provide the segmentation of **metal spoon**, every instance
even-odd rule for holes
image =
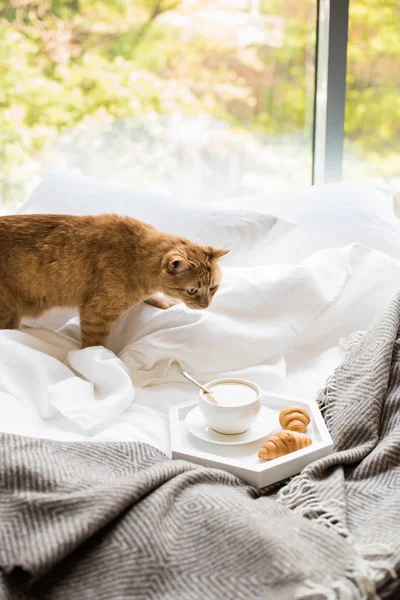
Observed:
[[[212,403],[217,404],[217,402],[213,396],[212,397],[213,392],[209,390],[198,382],[191,376],[186,372],[182,371],[183,376],[188,380],[199,388],[206,394],[208,395],[208,401]]]

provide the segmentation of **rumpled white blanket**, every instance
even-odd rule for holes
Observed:
[[[160,415],[160,393],[154,388],[144,388],[153,384],[174,383],[162,397],[162,410],[182,399],[182,393],[196,393],[187,385],[181,385],[180,366],[205,381],[226,375],[245,377],[257,381],[263,388],[300,394],[303,389],[317,388],[342,357],[336,341],[358,329],[364,329],[397,291],[400,281],[400,262],[380,252],[356,244],[342,248],[319,252],[299,265],[277,265],[252,268],[225,268],[223,284],[208,311],[191,311],[182,305],[163,312],[144,304],[131,310],[118,324],[110,337],[109,350],[101,347],[79,350],[79,323],[76,317],[58,332],[34,329],[0,332],[0,416],[3,431],[77,440],[89,435],[93,439],[135,439],[153,444],[165,451],[168,446],[167,420]]]
[[[78,349],[76,344],[54,333],[43,330],[28,333],[17,331],[0,331],[0,390],[16,398],[25,406],[35,411],[44,419],[49,419],[58,412],[88,434],[92,434],[127,408],[133,400],[135,393],[131,380],[122,362],[110,351],[102,347]]]

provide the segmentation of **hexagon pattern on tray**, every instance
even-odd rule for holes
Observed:
[[[262,403],[270,409],[272,422],[269,428],[270,433],[260,440],[245,444],[235,445],[224,445],[207,442],[194,436],[188,429],[185,422],[186,415],[199,404],[193,401],[170,408],[169,412],[172,459],[182,459],[199,464],[228,471],[254,486],[260,488],[267,486],[297,474],[310,463],[333,452],[333,443],[317,404],[314,400],[309,400],[278,394],[274,392],[263,392]],[[306,433],[312,438],[313,442],[310,446],[270,461],[264,461],[258,458],[258,451],[268,437],[281,428],[279,421],[279,414],[281,410],[290,405],[295,405],[306,409],[310,415],[310,421]]]

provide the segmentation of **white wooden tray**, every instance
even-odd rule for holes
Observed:
[[[312,445],[300,450],[271,461],[263,461],[258,458],[258,452],[267,437],[262,440],[245,445],[229,446],[222,446],[203,441],[192,435],[187,429],[185,422],[185,417],[198,403],[193,401],[169,408],[172,459],[182,459],[199,464],[228,471],[254,486],[260,488],[267,486],[299,473],[302,469],[312,462],[331,453],[333,449],[333,443],[316,402],[278,394],[274,392],[263,392],[262,401],[264,405],[271,409],[274,415],[274,431],[281,429],[278,417],[281,409],[290,405],[296,405],[304,408],[309,412],[311,420],[306,432],[313,440]]]

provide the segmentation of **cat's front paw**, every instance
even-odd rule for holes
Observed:
[[[160,296],[153,296],[145,300],[146,303],[150,305],[160,309],[165,310],[174,306],[180,303],[180,301],[172,298],[159,295]]]
[[[181,301],[176,299],[170,298],[166,298],[165,301],[165,309],[167,309],[182,303]]]

